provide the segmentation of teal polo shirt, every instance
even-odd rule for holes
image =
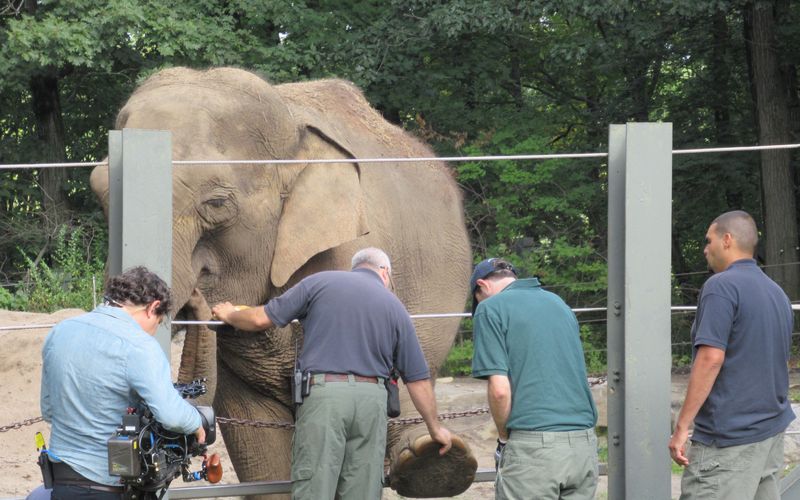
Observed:
[[[473,377],[484,379],[492,375],[504,375],[509,377],[512,393],[512,408],[506,427],[510,430],[557,432],[587,429],[596,426],[597,412],[588,384],[578,324],[574,314],[560,297],[542,289],[538,280],[533,278],[517,280],[508,285],[504,290],[480,303],[473,318],[474,328],[474,354],[472,366]]]

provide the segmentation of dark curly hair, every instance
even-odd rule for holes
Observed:
[[[117,305],[122,305],[126,303],[137,305],[147,305],[156,300],[161,301],[155,313],[161,315],[168,313],[171,307],[171,293],[169,287],[160,277],[143,266],[137,266],[109,279],[105,288],[105,297],[107,301]]]

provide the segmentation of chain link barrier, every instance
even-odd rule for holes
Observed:
[[[216,423],[222,424],[260,428],[266,428],[292,430],[295,426],[293,422],[270,422],[237,418],[220,417],[216,417]],[[489,407],[482,407],[469,410],[454,412],[442,413],[437,415],[438,420],[448,420],[471,417],[489,413]],[[1,433],[31,425],[43,421],[43,417],[39,416],[0,427],[0,433]],[[391,427],[420,424],[424,422],[423,417],[408,417],[404,418],[388,419],[388,426]],[[588,380],[590,387],[602,384],[606,381],[606,377],[590,377]]]

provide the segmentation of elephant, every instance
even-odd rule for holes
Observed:
[[[463,311],[467,295],[472,256],[465,225],[461,193],[452,173],[424,144],[382,118],[353,83],[335,79],[273,85],[254,73],[235,68],[190,69],[178,67],[158,71],[138,86],[118,114],[115,127],[171,130],[173,160],[220,160],[214,165],[176,165],[173,169],[173,298],[185,319],[210,319],[210,304],[228,300],[236,304],[264,304],[310,274],[323,270],[349,269],[351,255],[367,246],[381,247],[392,258],[394,291],[411,314]],[[233,331],[215,332],[201,325],[187,330],[179,381],[207,376],[217,416],[266,421],[292,421],[292,407],[288,383],[298,345],[302,345],[302,328],[293,325],[261,334]],[[456,435],[452,452],[438,459],[423,425],[391,426],[386,446],[391,486],[404,496],[424,497],[457,495],[473,481],[477,463],[467,444]],[[239,481],[284,480],[289,478],[291,431],[221,423],[220,427]],[[415,327],[434,379],[457,333],[459,318],[415,319]],[[108,166],[98,166],[91,172],[90,185],[108,212]],[[228,160],[289,159],[302,161],[288,164],[226,164]],[[421,157],[430,159],[414,163],[353,161],[349,159]],[[409,397],[401,390],[402,417],[413,416]],[[314,163],[321,159],[342,162]]]

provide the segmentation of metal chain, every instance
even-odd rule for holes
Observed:
[[[290,430],[294,428],[294,423],[290,422],[269,422],[236,418],[220,417],[216,417],[217,423],[241,426],[246,426],[258,428],[269,428]],[[442,413],[437,416],[439,420],[446,420],[470,417],[489,413],[489,407],[483,407],[470,410],[446,413]],[[388,419],[388,427],[418,424],[424,422],[423,417],[409,417],[405,418]],[[0,433],[30,425],[43,421],[41,416],[4,426],[0,426]],[[606,381],[606,377],[588,378],[589,385],[593,386],[601,384]]]
[[[488,413],[490,409],[487,407],[480,408],[458,412],[444,413],[437,416],[439,420],[445,420],[475,416]],[[389,419],[388,426],[399,426],[423,423],[424,419],[421,417],[410,417],[406,418]]]
[[[27,419],[20,422],[15,423],[4,426],[0,426],[0,433],[8,431],[14,429],[18,429],[24,426],[27,426],[43,421],[43,417],[39,416],[34,418]]]
[[[237,418],[217,417],[216,418],[217,423],[260,428],[270,428],[290,430],[294,428],[294,423],[290,422],[270,422],[249,420]]]
[[[291,422],[269,422],[237,418],[217,417],[216,419],[217,423],[241,426],[246,426],[258,428],[269,428],[291,430],[296,426]],[[443,420],[474,416],[490,412],[488,407],[475,409],[464,411],[439,414],[438,419]],[[37,417],[0,427],[0,432],[6,432],[10,430],[19,428],[43,421],[43,417]],[[421,417],[410,417],[402,419],[391,419],[387,422],[389,426],[409,425],[425,422]]]
[[[235,418],[217,417],[216,419],[218,423],[234,425],[247,426],[259,428],[270,428],[290,430],[294,428],[294,423],[288,422],[270,422],[258,421]],[[462,411],[458,412],[444,413],[438,415],[438,420],[444,420],[474,416],[484,414],[489,412],[489,407],[484,407],[471,410]],[[424,422],[423,417],[409,417],[401,419],[388,419],[388,426],[412,425]]]

